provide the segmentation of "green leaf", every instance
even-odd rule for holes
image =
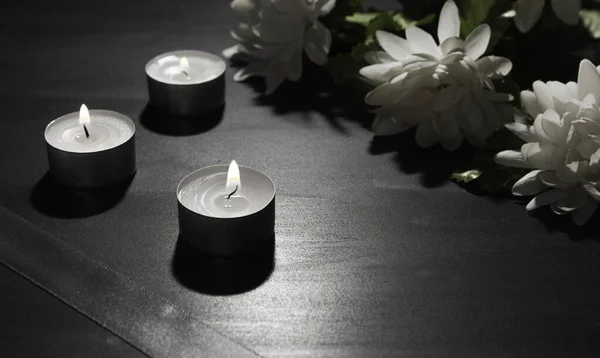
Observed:
[[[367,27],[370,22],[376,17],[380,14],[378,13],[353,13],[355,14],[346,17],[346,21],[352,23],[362,25],[366,27]]]
[[[468,183],[480,177],[482,173],[481,171],[476,169],[471,169],[473,170],[469,170],[462,172],[456,172],[451,175],[451,179],[457,181],[457,182]]]
[[[584,26],[589,32],[591,36],[595,39],[600,38],[600,10],[581,10],[580,15]]]
[[[460,6],[462,18],[461,25],[461,33],[463,37],[467,36],[478,26],[485,22],[488,18],[495,4],[496,0],[460,0]]]

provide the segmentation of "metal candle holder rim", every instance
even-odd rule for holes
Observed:
[[[204,170],[211,168],[222,167],[227,168],[230,166],[227,164],[217,164],[208,166],[195,170],[184,177],[179,183],[177,187],[177,196],[179,204],[189,211],[196,215],[214,220],[232,220],[245,218],[257,214],[263,210],[272,203],[276,195],[276,187],[273,181],[269,176],[258,170],[250,167],[239,165],[239,168],[253,171],[263,176],[268,179],[273,188],[272,196],[266,201],[266,204],[259,209],[254,212],[236,217],[228,218],[222,217],[218,217],[199,213],[185,206],[181,201],[179,196],[181,189],[183,183],[190,177],[195,174],[199,171]]]
[[[212,58],[216,60],[221,64],[223,64],[222,68],[218,75],[213,78],[207,80],[201,81],[195,81],[187,83],[166,83],[172,86],[185,86],[202,84],[210,82],[221,76],[226,72],[227,66],[224,60],[220,57],[214,54],[207,52],[198,50],[188,49],[181,49],[166,52],[155,56],[146,63],[145,69],[146,75],[158,82],[164,82],[160,79],[155,77],[148,72],[148,69],[151,65],[153,63],[166,54],[172,53],[183,52],[190,52],[205,55]]]
[[[94,109],[90,109],[90,114],[94,111],[100,111],[118,115],[128,122],[132,128],[132,135],[122,143],[118,145],[111,148],[107,148],[93,151],[94,152],[78,152],[68,151],[57,147],[53,145],[47,140],[46,141],[47,144],[56,150],[64,153],[68,153],[72,155],[92,155],[96,153],[106,152],[117,149],[122,145],[128,142],[135,137],[136,127],[134,122],[127,116],[121,113],[115,111],[107,110],[99,109],[101,110]],[[61,116],[51,121],[46,127],[44,133],[45,136],[49,127],[54,123],[66,116],[73,115],[79,112],[72,112]]]

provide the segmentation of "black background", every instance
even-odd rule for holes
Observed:
[[[321,72],[313,72],[299,87],[287,85],[272,99],[262,100],[252,86],[232,83],[233,68],[227,71],[227,103],[224,112],[196,122],[179,122],[148,109],[144,65],[153,56],[173,49],[194,48],[216,53],[233,44],[228,32],[236,21],[227,1],[109,1],[99,2],[14,2],[0,12],[0,101],[0,205],[37,234],[50,247],[73,249],[60,275],[31,252],[25,274],[47,278],[42,285],[105,326],[106,330],[8,269],[0,265],[0,352],[4,356],[133,356],[143,354],[108,331],[112,331],[151,355],[182,355],[187,350],[211,353],[199,342],[160,341],[170,333],[128,328],[145,320],[169,320],[149,309],[146,317],[120,312],[134,306],[135,300],[114,290],[104,311],[95,310],[93,288],[102,290],[109,271],[130,281],[117,287],[139,288],[149,302],[167,302],[219,338],[251,355],[370,356],[597,356],[600,349],[600,249],[596,240],[584,238],[568,224],[542,213],[541,220],[527,216],[521,201],[474,195],[445,180],[453,157],[437,148],[421,151],[408,136],[376,141],[363,125],[330,112],[329,100],[317,83]],[[192,255],[178,240],[175,188],[182,177],[197,168],[233,160],[267,173],[278,186],[275,249],[247,262],[226,263]],[[138,172],[130,184],[107,193],[88,195],[57,188],[48,177],[43,130],[50,120],[79,108],[80,104],[123,112],[136,122]],[[0,215],[0,235],[12,249],[21,247],[15,221]],[[82,254],[96,263],[69,271],[68,265]],[[60,289],[66,273],[76,284]],[[536,71],[524,61],[519,73]],[[567,74],[575,80],[576,66]],[[587,228],[585,238],[596,230]],[[124,319],[110,315],[118,311]]]

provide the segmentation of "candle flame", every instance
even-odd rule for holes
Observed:
[[[232,193],[237,189],[238,194],[241,188],[241,184],[239,168],[235,160],[232,160],[228,170],[226,185],[226,193]]]
[[[80,109],[79,116],[79,124],[83,125],[90,124],[91,122],[91,120],[89,112],[87,106],[84,104],[82,104]]]
[[[187,73],[189,70],[189,62],[188,60],[185,56],[180,58],[180,64],[179,64],[181,71]]]

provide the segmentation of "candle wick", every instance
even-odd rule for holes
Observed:
[[[236,187],[234,191],[229,194],[228,193],[227,200],[230,200],[231,196],[237,192],[238,188],[237,184]]]
[[[86,138],[89,140],[90,136],[89,132],[85,124],[83,124],[83,128],[85,133]]]
[[[186,79],[190,80],[188,79],[190,79],[189,73],[188,75],[187,71],[183,70],[180,71],[185,75]]]

